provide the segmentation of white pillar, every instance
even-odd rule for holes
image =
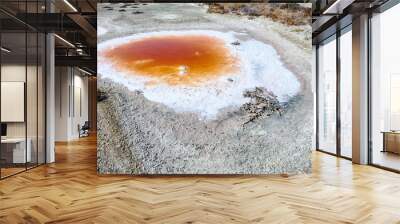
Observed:
[[[353,97],[352,102],[352,159],[354,163],[361,164],[368,164],[368,15],[362,15],[359,17],[354,19],[352,25],[352,53],[353,51],[352,60],[353,68],[352,93]]]
[[[46,163],[50,163],[55,162],[55,146],[54,142],[55,128],[55,43],[54,34],[50,33],[46,35]],[[54,12],[54,6],[50,1],[46,1],[46,12]]]
[[[47,68],[46,75],[47,73],[46,80],[46,106],[47,104],[46,111],[46,151],[46,163],[51,163],[55,161],[55,147],[54,143],[55,125],[55,43],[53,34],[47,34],[46,39],[47,50],[46,54]]]

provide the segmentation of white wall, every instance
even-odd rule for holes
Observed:
[[[28,66],[16,64],[5,64],[1,66],[1,82],[13,81],[22,82],[26,83],[26,72],[28,72],[28,80],[30,86],[36,86],[36,80],[32,80],[30,77],[31,73],[36,75],[36,66]],[[36,88],[27,88],[27,106],[31,106],[31,110],[27,109],[28,128],[28,137],[30,137],[29,134],[34,131],[30,131],[30,127],[36,130],[36,121],[37,117],[36,113],[32,113],[32,107],[35,112],[36,110]],[[8,137],[25,137],[25,130],[26,122],[7,122],[7,133]],[[7,110],[7,108],[2,108],[2,110]]]
[[[25,68],[26,70],[25,64],[23,65],[13,64],[9,64],[7,65],[2,65],[1,68],[1,81],[16,81],[25,82],[25,75],[26,73]],[[7,123],[7,133],[8,137],[25,137],[25,123],[23,122],[10,122],[12,123]],[[2,110],[6,110],[6,108],[2,108]]]
[[[73,91],[74,96],[71,96],[74,101],[72,104],[75,106],[72,108],[72,113],[71,128],[72,126],[71,135],[75,138],[79,136],[77,125],[78,127],[78,124],[82,126],[85,122],[86,121],[88,121],[88,78],[81,75],[80,71],[78,75],[76,75],[76,69],[75,71],[74,80],[73,84],[74,88],[74,93]]]
[[[69,106],[68,102],[69,98],[68,94],[68,90],[70,82],[70,77],[67,75],[69,71],[69,67],[56,67],[55,70],[55,141],[64,141],[68,140],[68,119],[69,114],[68,110]]]
[[[1,109],[2,107],[1,114],[1,122],[25,122],[24,114],[25,108],[24,102],[25,103],[25,82],[7,82],[1,81]],[[36,109],[36,104],[35,107]]]
[[[88,121],[88,78],[81,72],[78,69],[70,67],[56,67],[55,98],[55,128],[56,126],[55,137],[55,141],[67,141],[79,138],[78,125],[83,125],[85,121]]]

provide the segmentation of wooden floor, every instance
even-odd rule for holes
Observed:
[[[0,223],[165,223],[316,223],[369,223],[377,224],[400,223],[400,175],[372,167],[353,165],[348,161],[320,153],[313,154],[313,174],[287,177],[281,176],[224,176],[158,177],[96,176],[96,139],[92,137],[68,144],[58,144],[56,152],[57,163],[40,167],[0,181]]]
[[[396,170],[400,170],[400,155],[398,154],[393,153],[389,152],[383,152],[376,150],[373,155],[373,160],[374,164],[380,165],[382,166],[391,168]]]
[[[25,171],[27,169],[24,167],[22,168],[0,168],[1,170],[1,175],[2,179],[4,177],[10,176],[17,173]]]

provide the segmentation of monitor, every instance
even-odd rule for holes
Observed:
[[[5,123],[1,123],[1,136],[7,136],[7,124]]]

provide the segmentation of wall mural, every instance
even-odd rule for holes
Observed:
[[[98,3],[98,173],[103,174],[289,174],[310,172],[313,128],[313,102],[311,66],[311,4],[283,4],[261,3],[248,4],[228,3],[201,4],[187,3],[175,4],[157,3]]]

